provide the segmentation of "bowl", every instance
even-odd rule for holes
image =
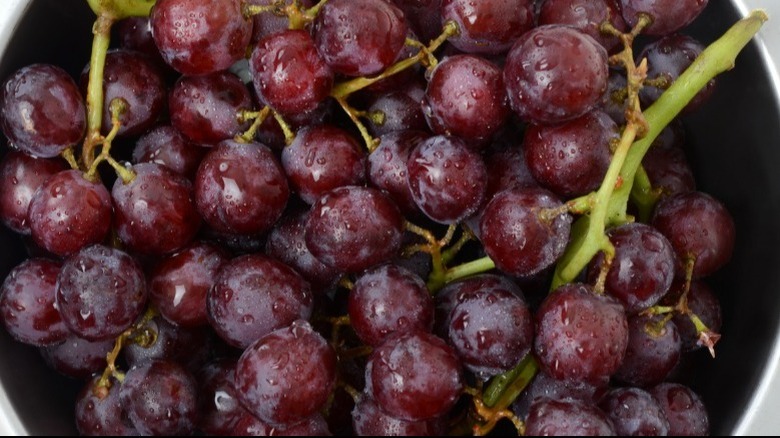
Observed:
[[[714,360],[702,352],[694,360],[693,387],[702,396],[709,410],[713,435],[775,434],[780,428],[780,340],[780,232],[777,227],[780,220],[780,100],[778,68],[780,64],[780,2],[773,0],[710,1],[705,13],[686,31],[705,43],[712,41],[749,10],[760,7],[766,9],[771,18],[759,35],[738,58],[736,69],[723,75],[711,102],[703,110],[686,118],[689,141],[689,159],[701,190],[712,194],[725,203],[734,217],[737,228],[737,245],[731,263],[709,281],[720,298],[723,310],[723,335]],[[45,62],[62,66],[76,77],[88,60],[93,16],[85,2],[54,0],[4,0],[0,12],[0,79],[26,64]],[[76,433],[73,418],[74,397],[81,384],[56,375],[45,366],[37,350],[14,342],[4,331],[0,332],[0,435]],[[24,258],[25,250],[22,241],[3,228],[0,233],[0,279]]]

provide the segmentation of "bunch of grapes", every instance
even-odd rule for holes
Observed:
[[[713,91],[715,76],[730,66],[767,17],[758,11],[738,23],[710,47],[679,33],[707,7],[701,0],[87,0],[96,15],[92,56],[78,79],[52,64],[30,64],[5,79],[0,98],[0,122],[9,147],[0,164],[0,220],[28,245],[30,257],[8,274],[0,291],[0,315],[8,334],[37,348],[53,370],[85,382],[75,401],[75,423],[81,434],[338,435],[396,435],[487,434],[499,425],[530,435],[698,435],[710,432],[706,409],[698,395],[686,385],[671,382],[686,353],[706,346],[713,354],[720,330],[720,304],[704,280],[729,261],[735,242],[734,222],[721,202],[698,190],[684,154],[684,128],[676,115],[697,110]],[[639,34],[649,36],[643,48],[633,44]]]

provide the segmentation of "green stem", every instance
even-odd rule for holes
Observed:
[[[493,407],[497,409],[506,409],[514,401],[530,382],[536,374],[538,370],[538,365],[531,354],[527,354],[515,368],[495,377],[484,392],[483,401],[488,407]]]
[[[489,271],[495,268],[495,262],[486,256],[448,269],[444,276],[444,280],[445,284],[465,277]]]
[[[114,20],[118,20],[129,17],[148,17],[152,8],[157,0],[87,0],[87,2],[96,15],[109,17]]]
[[[87,133],[82,154],[82,159],[87,169],[91,168],[94,161],[94,150],[101,141],[100,131],[102,123],[104,100],[103,80],[106,57],[110,42],[110,31],[114,21],[110,16],[99,14],[93,26],[93,39],[92,50],[89,65],[89,80],[87,90]]]
[[[634,180],[633,186],[630,197],[634,204],[637,208],[640,222],[649,222],[650,217],[659,198],[660,191],[653,188],[648,175],[641,165],[637,170]]]
[[[715,76],[732,68],[739,53],[751,40],[768,18],[764,11],[756,10],[735,24],[719,39],[707,47],[664,93],[644,113],[649,129],[645,136],[633,145],[622,170],[621,175],[625,184],[617,190],[611,201],[608,216],[610,224],[624,222],[626,215],[626,208],[635,176],[641,164],[642,159],[652,143],[660,133],[685,107],[702,88]]]

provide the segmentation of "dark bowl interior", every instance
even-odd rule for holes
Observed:
[[[712,101],[700,112],[687,118],[689,160],[694,169],[700,189],[716,196],[728,206],[736,221],[738,241],[733,260],[723,271],[708,281],[720,297],[723,310],[723,337],[717,348],[717,356],[714,360],[704,352],[697,353],[683,374],[692,376],[693,386],[704,398],[715,434],[730,434],[743,414],[765,368],[778,366],[767,362],[777,333],[780,316],[780,236],[776,224],[780,219],[780,131],[777,95],[757,46],[752,43],[739,58],[736,69],[722,76]],[[13,342],[5,332],[0,332],[0,381],[28,434],[74,434],[73,414],[75,393],[80,385],[48,370],[35,349]],[[84,1],[34,0],[18,28],[0,65],[0,79],[28,63],[45,62],[63,66],[76,78],[88,61],[91,39],[91,14]],[[708,44],[740,17],[731,2],[714,1],[688,32]],[[27,255],[22,241],[4,229],[0,231],[0,279]]]

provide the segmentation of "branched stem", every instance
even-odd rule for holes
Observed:
[[[90,169],[94,163],[95,150],[102,141],[101,131],[104,99],[103,81],[106,57],[110,42],[110,31],[115,19],[103,14],[99,14],[93,26],[93,39],[92,50],[89,65],[89,76],[86,101],[87,107],[87,132],[82,152],[82,159],[85,168]]]

